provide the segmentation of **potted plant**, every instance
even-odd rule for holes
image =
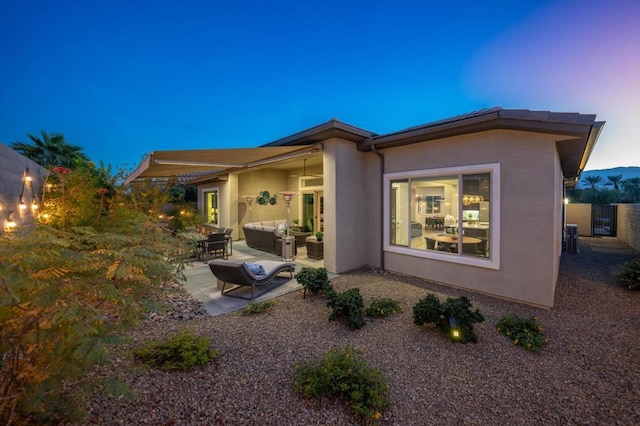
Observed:
[[[302,232],[302,228],[300,225],[300,220],[298,219],[293,219],[292,222],[293,225],[290,227],[292,231],[301,232]]]
[[[323,240],[323,232],[319,231],[318,232],[317,231],[315,235],[317,240],[318,242],[319,240],[319,242]]]

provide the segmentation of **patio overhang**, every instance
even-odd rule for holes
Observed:
[[[154,151],[125,179],[125,184],[148,179],[178,177],[196,177],[206,175],[214,176],[227,173],[233,170],[263,166],[269,164],[288,160],[313,154],[319,151],[319,146],[286,146],[228,149],[190,150]]]

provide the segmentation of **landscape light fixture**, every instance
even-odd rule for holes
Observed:
[[[449,323],[451,332],[451,336],[453,340],[457,340],[461,338],[462,337],[460,328],[458,327],[457,320],[455,317],[449,317]]]
[[[5,227],[9,229],[15,228],[17,225],[13,218],[11,216],[12,211],[11,213],[10,211],[7,219],[5,223]]]

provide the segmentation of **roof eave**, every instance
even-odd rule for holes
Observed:
[[[318,143],[331,138],[338,138],[358,143],[376,134],[347,124],[333,118],[332,120],[275,141],[262,145],[262,147],[277,146],[308,145]]]

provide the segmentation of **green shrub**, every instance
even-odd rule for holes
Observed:
[[[267,300],[260,303],[251,300],[248,304],[247,308],[243,309],[240,314],[244,315],[257,314],[262,313],[272,308],[276,305],[276,301],[272,300]]]
[[[332,289],[326,269],[324,268],[303,267],[294,277],[304,287],[305,291],[309,291],[314,295],[320,292],[326,292]]]
[[[333,291],[327,292],[328,299],[327,306],[333,309],[329,317],[330,322],[331,321],[343,319],[351,329],[361,329],[366,323],[364,316],[364,302],[358,288],[353,288],[341,293]]]
[[[433,294],[428,294],[426,297],[417,302],[413,309],[414,324],[421,326],[421,325],[431,323],[439,323],[443,317],[442,307],[439,299]]]
[[[320,362],[312,361],[298,365],[295,374],[295,389],[308,399],[313,398],[320,399],[325,397],[345,400],[353,411],[360,417],[376,422],[381,416],[381,412],[383,408],[390,406],[390,402],[387,398],[388,386],[385,379],[380,370],[370,367],[364,359],[361,352],[355,349],[348,347],[342,350],[336,348],[326,353]]]
[[[164,370],[186,370],[195,366],[205,364],[214,360],[218,355],[217,351],[210,348],[211,342],[209,338],[195,336],[192,330],[189,329],[181,333],[171,336],[167,341],[161,342],[150,342],[145,346],[134,351],[134,357],[149,365],[160,368]]]
[[[366,316],[374,318],[379,318],[384,317],[398,313],[402,312],[402,309],[398,301],[393,299],[387,298],[381,299],[374,299],[369,306],[365,312]]]
[[[497,330],[501,333],[513,340],[515,345],[519,345],[533,352],[539,352],[542,347],[549,342],[543,337],[543,328],[538,322],[536,317],[522,318],[515,315],[509,315],[502,318],[497,324]]]
[[[619,277],[620,282],[631,290],[640,290],[640,259],[635,259],[635,260],[625,263],[623,270]]]
[[[484,316],[478,311],[471,311],[472,303],[464,296],[457,298],[447,298],[443,304],[439,300],[434,294],[430,294],[415,305],[413,309],[414,317],[414,324],[421,326],[428,323],[433,323],[444,332],[455,342],[467,343],[468,342],[477,342],[477,338],[472,325],[484,321]]]

